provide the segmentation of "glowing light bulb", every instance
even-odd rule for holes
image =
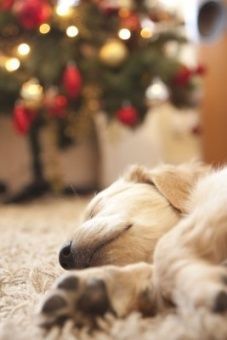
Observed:
[[[119,30],[118,34],[119,38],[123,40],[127,40],[130,39],[131,35],[131,34],[130,30],[126,28],[123,28]]]
[[[58,6],[63,6],[68,7],[77,6],[79,4],[80,0],[58,0]]]
[[[42,34],[47,34],[50,30],[51,28],[49,24],[45,23],[41,24],[39,28],[39,32]]]
[[[10,58],[6,61],[5,66],[6,70],[9,72],[13,72],[17,70],[20,66],[20,62],[18,58]]]
[[[152,37],[154,33],[155,29],[155,23],[151,20],[148,18],[144,18],[141,20],[141,24],[142,28],[140,32],[141,37],[145,39],[148,39]]]
[[[20,94],[23,100],[26,104],[26,106],[32,108],[36,108],[40,106],[42,102],[44,95],[44,91],[42,86],[41,86],[36,78],[32,78],[23,84],[21,88]]]
[[[29,54],[31,49],[29,45],[26,43],[22,43],[18,46],[17,51],[20,56],[25,56]]]
[[[63,17],[68,17],[72,15],[73,13],[73,7],[79,5],[80,0],[58,0],[58,2],[55,11],[58,16]]]
[[[79,32],[78,28],[76,26],[72,25],[73,26],[69,26],[66,30],[66,35],[71,38],[73,38],[77,36]]]
[[[56,8],[56,14],[61,17],[66,17],[71,15],[72,14],[72,10],[71,6],[67,5],[69,4],[64,4],[63,3],[59,4]]]
[[[141,37],[145,39],[148,39],[152,37],[153,33],[151,29],[147,27],[143,28],[140,32]]]

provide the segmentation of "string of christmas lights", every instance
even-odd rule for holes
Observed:
[[[93,118],[97,112],[102,111],[110,118],[118,119],[123,124],[133,128],[142,122],[146,114],[148,103],[154,105],[161,101],[169,100],[176,106],[189,106],[197,104],[195,93],[199,79],[204,72],[203,67],[190,68],[180,61],[176,52],[172,53],[170,47],[175,44],[177,52],[186,41],[181,32],[181,20],[159,0],[1,0],[0,5],[0,105],[2,110],[11,114],[17,133],[28,135],[32,146],[35,167],[39,164],[37,174],[41,174],[40,155],[34,150],[39,150],[39,131],[46,125],[54,125],[57,136],[58,145],[63,148],[80,136],[84,136],[91,131]]]

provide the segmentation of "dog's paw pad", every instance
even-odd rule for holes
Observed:
[[[75,308],[76,306],[76,310],[80,310],[82,312],[86,314],[97,315],[103,315],[109,310],[111,310],[111,308],[107,292],[106,286],[103,280],[97,279],[91,279],[87,281],[86,286],[83,292],[76,303]]]
[[[48,330],[49,329],[55,325],[58,326],[62,327],[66,320],[68,320],[70,316],[69,313],[69,308],[68,303],[65,298],[56,292],[56,293],[52,294],[51,296],[47,297],[42,306],[39,315],[40,319],[39,320],[39,325],[43,328]]]
[[[65,323],[70,318],[69,315],[61,315],[57,317],[54,323],[56,325],[60,327],[62,327]]]
[[[79,285],[79,279],[75,276],[72,275],[68,276],[59,282],[57,286],[58,289],[62,289],[68,291],[74,291],[78,289]]]
[[[213,308],[213,312],[216,313],[222,313],[227,311],[227,292],[223,291],[220,291],[216,297],[215,302]]]
[[[58,295],[55,294],[55,295],[50,296],[44,303],[41,310],[41,313],[47,314],[51,314],[54,312],[66,307],[67,306],[67,302],[66,301],[62,296]]]

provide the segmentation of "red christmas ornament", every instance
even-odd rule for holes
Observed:
[[[46,0],[17,0],[17,1],[14,6],[14,10],[17,16],[19,21],[24,28],[29,29],[33,29],[38,27],[39,25],[48,20],[51,14],[51,8],[49,4]]]
[[[173,79],[173,83],[178,86],[186,86],[191,78],[193,74],[193,71],[191,70],[186,66],[182,66],[178,72],[176,74]]]
[[[53,99],[52,103],[49,104],[49,108],[48,106],[50,116],[57,118],[65,118],[67,114],[67,110],[68,102],[67,98],[63,95],[56,95]]]
[[[29,131],[33,121],[34,120],[36,116],[36,112],[33,110],[27,108],[22,104],[21,103],[15,105],[13,113],[13,124],[16,131],[20,134],[25,134]]]
[[[130,126],[130,127],[134,126],[138,123],[139,117],[138,111],[131,105],[129,104],[124,106],[116,112],[116,115],[119,121],[125,125]]]
[[[128,30],[136,31],[140,29],[141,28],[141,24],[139,16],[136,13],[130,12],[129,13],[127,16],[123,16],[121,19],[121,26],[130,29]]]
[[[206,65],[199,64],[194,70],[194,74],[201,76],[205,75],[207,71],[206,67],[204,66]]]
[[[107,15],[116,15],[118,12],[119,8],[118,4],[113,2],[114,1],[100,0],[94,0],[95,3],[102,12]]]
[[[71,64],[66,67],[66,68],[63,75],[63,84],[66,92],[69,97],[75,99],[79,96],[82,86],[82,79],[81,74],[79,70],[75,65]]]
[[[14,0],[2,0],[0,4],[0,10],[4,10],[6,11],[11,10],[14,4]]]

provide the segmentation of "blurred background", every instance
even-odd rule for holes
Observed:
[[[0,0],[0,200],[5,203],[19,203],[46,195],[84,195],[105,188],[121,174],[126,167],[135,162],[151,167],[163,162],[176,164],[193,160],[201,160],[214,164],[223,164],[227,158],[227,95],[226,88],[227,70],[226,66],[227,54],[226,30],[227,24],[227,5],[224,1],[210,0],[20,0]]]

